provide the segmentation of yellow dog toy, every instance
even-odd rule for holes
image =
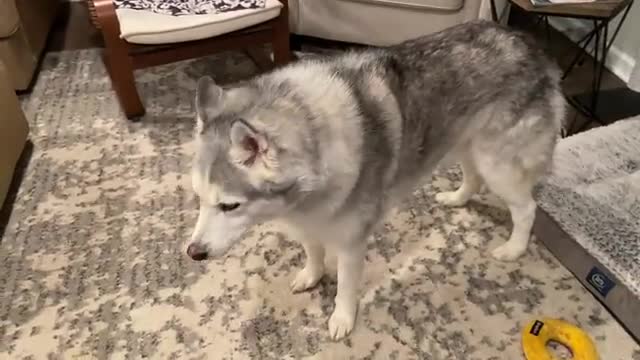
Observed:
[[[567,347],[571,350],[574,360],[599,360],[595,345],[589,336],[581,329],[571,324],[561,320],[545,318],[541,320],[533,320],[523,329],[522,338],[523,351],[527,360],[557,360],[554,356],[550,354],[546,346],[549,341],[555,341]]]

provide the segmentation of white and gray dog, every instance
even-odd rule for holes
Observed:
[[[491,253],[499,260],[514,260],[526,251],[536,209],[531,190],[548,168],[564,114],[564,101],[560,90],[559,70],[527,36],[488,22],[471,22],[391,47],[349,52],[338,56],[303,60],[231,87],[218,87],[209,77],[198,81],[196,100],[197,116],[196,152],[192,176],[194,190],[200,197],[200,213],[186,253],[196,261],[223,255],[252,225],[277,218],[285,220],[302,233],[299,239],[306,253],[306,264],[290,284],[294,292],[312,288],[323,275],[325,246],[335,248],[337,259],[337,295],[328,325],[331,337],[341,339],[352,330],[356,316],[367,239],[389,208],[412,192],[422,179],[443,162],[459,161],[465,177],[457,191],[437,194],[437,201],[450,206],[463,206],[484,184],[507,204],[514,224],[510,239]]]

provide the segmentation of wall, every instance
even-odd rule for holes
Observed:
[[[606,64],[608,68],[624,81],[628,81],[636,63],[640,64],[639,54],[640,48],[640,3],[636,3],[632,7],[610,51]],[[592,22],[583,20],[571,19],[550,18],[550,23],[575,41],[592,29]],[[609,26],[609,36],[611,37],[623,14],[619,14]]]
[[[622,51],[633,56],[637,56],[635,52],[640,48],[640,2],[633,5],[614,44],[618,48]],[[611,25],[610,30],[615,25],[617,26],[618,22],[617,20],[616,23]]]

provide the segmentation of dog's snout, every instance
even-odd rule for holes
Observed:
[[[191,243],[187,248],[187,255],[192,259],[196,261],[201,261],[207,259],[208,255],[207,249],[203,246],[195,243]]]

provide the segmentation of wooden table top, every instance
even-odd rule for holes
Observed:
[[[614,17],[624,9],[632,0],[613,0],[597,1],[593,3],[571,4],[563,4],[539,6],[533,6],[530,0],[509,0],[509,1],[528,12],[544,15],[565,17],[586,18],[594,18],[605,19]]]

